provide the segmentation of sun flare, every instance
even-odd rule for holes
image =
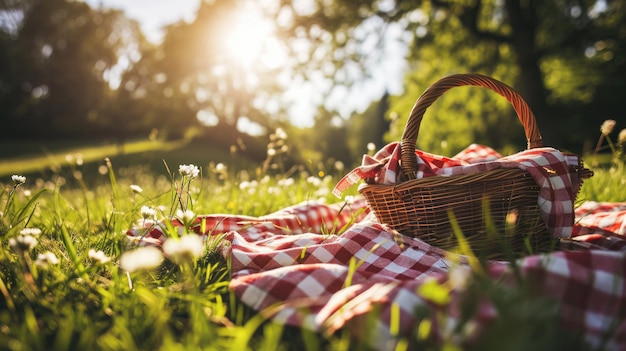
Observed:
[[[231,58],[237,63],[247,68],[251,68],[254,62],[260,60],[262,57],[266,59],[271,55],[270,59],[278,60],[279,52],[267,49],[273,47],[277,39],[274,35],[274,24],[262,15],[258,9],[254,9],[250,5],[238,10],[234,15],[232,25],[227,31],[227,35],[225,39],[226,50]]]

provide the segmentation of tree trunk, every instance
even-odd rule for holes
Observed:
[[[558,132],[558,121],[547,102],[547,92],[540,67],[540,54],[537,49],[535,36],[538,23],[536,13],[536,1],[532,0],[525,2],[523,8],[519,0],[506,0],[506,6],[507,12],[512,29],[512,38],[511,45],[516,57],[516,62],[519,69],[518,85],[517,89],[520,94],[524,98],[535,115],[539,129],[543,137],[544,145],[557,147],[561,146],[562,137]]]

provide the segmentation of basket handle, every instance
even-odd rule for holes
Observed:
[[[459,86],[477,86],[487,88],[506,98],[511,104],[516,112],[518,117],[524,128],[529,149],[543,146],[542,138],[538,129],[534,115],[524,100],[517,92],[507,85],[490,77],[476,74],[458,74],[449,76],[443,78],[431,85],[418,99],[412,109],[402,136],[401,145],[401,172],[405,179],[415,179],[417,171],[417,163],[415,153],[417,137],[422,119],[427,108],[438,98],[449,89]]]

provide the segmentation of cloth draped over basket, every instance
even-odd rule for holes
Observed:
[[[579,161],[578,156],[566,154],[552,148],[535,148],[504,157],[491,148],[483,145],[473,144],[453,157],[447,157],[416,150],[417,170],[417,178],[436,176],[454,176],[483,173],[487,171],[510,168],[523,170],[529,173],[540,187],[538,202],[542,218],[553,236],[561,238],[570,238],[574,221],[574,206],[573,201],[579,189],[579,180],[574,178],[569,171],[571,167],[578,167]],[[372,156],[364,155],[362,165],[354,169],[343,177],[334,188],[333,193],[339,197],[348,188],[362,180],[377,184],[392,185],[397,183],[400,176],[400,142],[392,142]]]

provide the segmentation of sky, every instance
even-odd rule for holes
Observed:
[[[195,17],[195,13],[201,0],[83,0],[93,7],[103,6],[109,8],[116,8],[124,10],[127,16],[140,22],[142,28],[148,39],[154,42],[159,42],[163,34],[162,30],[163,26],[182,20],[186,20],[191,21]]]
[[[406,65],[404,59],[406,49],[400,45],[390,40],[385,43],[384,61],[376,64],[371,70],[372,78],[355,84],[349,89],[342,89],[331,95],[325,102],[326,107],[337,110],[343,118],[349,117],[352,112],[362,112],[369,106],[371,102],[380,99],[386,90],[391,94],[399,94],[402,89],[403,74]],[[192,21],[201,0],[83,0],[93,7],[121,8],[129,18],[138,20],[148,39],[154,42],[158,42],[162,39],[164,26],[181,20]],[[301,127],[309,127],[313,125],[316,109],[315,104],[319,102],[319,96],[316,92],[329,88],[322,84],[311,81],[302,83],[298,87],[293,87],[290,93],[293,105],[289,110],[290,121],[295,125]],[[394,38],[401,34],[397,28],[391,27],[387,34]]]

